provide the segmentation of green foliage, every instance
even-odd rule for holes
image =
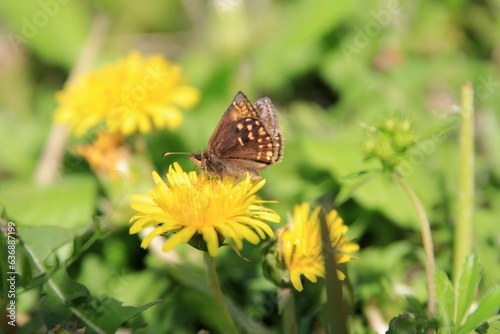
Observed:
[[[96,201],[95,195],[97,186],[95,179],[90,176],[68,176],[51,185],[45,186],[36,185],[32,182],[26,182],[12,181],[3,183],[0,195],[0,199],[9,209],[9,216],[16,222],[31,226],[44,225],[65,227],[66,228],[74,228],[88,224],[92,221],[92,215],[95,209]],[[27,203],[30,203],[28,211],[26,207]]]
[[[414,316],[411,314],[404,314],[392,319],[389,325],[389,330],[385,333],[390,334],[394,334],[399,333],[403,334],[418,333],[423,333],[422,330],[418,331],[417,328]]]
[[[40,314],[47,328],[53,328],[57,325],[62,324],[66,327],[70,324],[78,328],[84,327],[86,333],[115,333],[121,325],[150,307],[162,301],[151,302],[140,307],[123,306],[122,303],[112,298],[107,297],[99,298],[91,297],[88,290],[82,285],[69,279],[63,269],[59,269],[49,278],[44,286],[44,295],[40,302]],[[131,327],[135,328],[145,326],[144,322],[140,322]]]
[[[360,2],[255,0],[179,1],[93,1],[0,1],[0,42],[2,46],[0,87],[0,204],[7,209],[1,218],[1,304],[6,307],[9,289],[8,231],[4,231],[10,221],[15,225],[18,332],[43,333],[55,326],[68,331],[85,327],[87,332],[114,333],[120,326],[132,328],[133,333],[191,333],[201,331],[222,332],[220,314],[208,294],[201,259],[188,245],[166,255],[141,249],[139,237],[128,235],[128,221],[134,212],[130,207],[130,196],[151,190],[151,170],[163,174],[174,160],[188,171],[194,169],[186,156],[160,157],[165,151],[197,151],[205,148],[213,129],[236,92],[242,89],[252,102],[267,95],[275,105],[285,139],[284,160],[261,173],[268,181],[258,196],[280,202],[273,205],[284,221],[295,204],[306,201],[337,209],[361,248],[357,260],[347,264],[344,294],[351,311],[349,318],[352,334],[380,332],[388,332],[423,331],[436,324],[424,314],[427,297],[421,236],[412,204],[395,182],[380,176],[386,167],[402,163],[404,174],[424,206],[431,225],[435,252],[439,333],[500,333],[498,315],[500,295],[499,235],[500,199],[500,133],[498,49],[500,19],[496,2],[439,1],[368,1]],[[137,178],[121,178],[117,184],[99,177],[72,148],[93,141],[93,137],[61,139],[63,157],[55,163],[56,179],[37,181],[35,175],[51,135],[56,96],[78,63],[94,69],[120,58],[133,49],[162,55],[181,64],[189,82],[203,93],[198,106],[184,113],[184,123],[175,131],[161,130],[127,139],[127,147],[135,154],[129,166]],[[245,243],[241,256],[252,260],[249,264],[225,246],[217,259],[219,277],[231,312],[242,332],[277,333],[282,329],[281,301],[276,295],[276,287],[264,278],[260,246]],[[460,86],[466,79],[474,84],[476,104],[475,132],[475,200],[473,244],[475,257],[469,257],[456,283],[448,278],[453,249],[461,244],[454,237],[457,207],[458,153],[457,120]],[[326,303],[322,285],[304,281],[304,291],[293,295],[300,332],[325,332],[320,310]],[[367,124],[380,124],[385,140],[398,131],[397,145],[365,146]],[[382,148],[405,155],[383,162],[364,159]],[[264,271],[279,284],[284,274],[268,260]],[[382,123],[385,115],[395,115],[395,128]],[[0,333],[12,329],[2,317]],[[403,120],[411,120],[412,132],[405,131]]]
[[[390,173],[395,171],[399,168],[401,163],[409,159],[410,151],[417,142],[417,136],[409,120],[400,117],[396,116],[385,118],[382,123],[372,128],[367,130],[367,134],[371,137],[363,143],[363,149],[366,156],[365,160],[376,159],[380,161],[385,171]]]
[[[477,257],[472,255],[467,258],[465,262],[457,285],[454,287],[444,271],[440,270],[436,273],[436,281],[437,285],[439,317],[441,321],[441,329],[442,333],[464,334],[476,329],[480,331],[487,330],[486,324],[491,321],[498,320],[498,312],[500,309],[500,286],[496,286],[486,293],[478,302],[477,308],[472,312],[473,304],[477,296],[480,280],[481,270]]]

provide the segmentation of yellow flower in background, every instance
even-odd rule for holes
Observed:
[[[260,199],[255,193],[265,185],[265,180],[252,181],[250,177],[238,182],[234,178],[226,177],[221,179],[208,176],[202,171],[199,175],[195,172],[185,173],[178,164],[174,163],[169,169],[167,177],[168,182],[164,182],[157,173],[153,171],[153,178],[156,184],[155,188],[149,191],[149,195],[136,195],[132,197],[132,208],[139,212],[129,220],[133,224],[130,229],[131,235],[150,227],[155,229],[143,239],[141,246],[145,249],[154,237],[160,235],[170,235],[162,247],[164,251],[172,250],[176,245],[188,242],[197,235],[201,235],[206,244],[209,253],[212,257],[218,254],[220,235],[224,238],[231,238],[240,250],[243,246],[243,239],[256,244],[267,235],[272,237],[274,234],[267,222],[279,222],[280,218],[273,210],[263,207],[262,203],[270,203]]]
[[[78,136],[103,123],[107,132],[121,133],[126,136],[137,132],[146,133],[155,129],[175,129],[182,123],[183,115],[179,108],[188,108],[193,106],[199,101],[199,91],[195,88],[188,85],[179,65],[166,61],[161,55],[145,56],[135,51],[130,53],[127,57],[112,64],[108,64],[101,69],[79,75],[72,81],[66,84],[65,88],[56,95],[59,105],[55,113],[55,121],[59,123],[68,124],[73,132]]]
[[[100,131],[95,141],[88,145],[80,145],[75,147],[75,152],[86,159],[92,169],[100,176],[109,176],[113,179],[116,179],[120,174],[127,175],[129,174],[129,165],[128,161],[131,154],[129,148],[125,146],[123,135],[119,134],[111,134]]]
[[[319,214],[321,207],[317,207],[310,215],[310,206],[307,202],[295,206],[292,219],[278,236],[278,248],[279,260],[286,265],[289,271],[292,285],[299,291],[303,291],[303,286],[301,280],[301,275],[303,275],[312,282],[316,282],[318,277],[325,277],[325,271],[323,251],[321,239],[321,229],[320,225]],[[352,239],[344,235],[349,229],[343,222],[334,209],[327,214],[326,219],[332,249],[335,251],[335,257],[336,263],[346,263],[354,257],[347,253],[358,251],[359,247],[357,244],[351,243]],[[342,280],[346,277],[341,271],[337,270],[338,278]]]

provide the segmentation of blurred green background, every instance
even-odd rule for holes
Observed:
[[[30,0],[0,2],[0,201],[9,220],[38,232],[25,236],[35,242],[53,244],[63,258],[78,254],[67,269],[70,277],[88,288],[92,295],[113,297],[127,305],[139,306],[163,298],[164,302],[142,313],[147,326],[136,333],[193,333],[200,329],[219,330],[211,313],[212,304],[199,286],[203,280],[203,268],[196,260],[189,264],[189,248],[180,250],[186,257],[182,265],[166,266],[141,248],[137,236],[128,235],[128,218],[134,213],[128,206],[130,193],[124,191],[118,202],[111,202],[86,162],[70,149],[76,144],[87,143],[91,138],[69,139],[58,177],[50,186],[36,186],[32,179],[49,134],[56,105],[54,94],[62,87],[86,46],[95,45],[91,69],[116,60],[136,49],[145,54],[159,53],[181,64],[190,84],[201,90],[201,102],[185,114],[185,122],[174,133],[164,130],[145,135],[149,158],[160,175],[176,160],[188,171],[194,168],[185,155],[160,159],[163,151],[202,151],[226,107],[240,89],[253,102],[266,95],[274,102],[285,138],[284,161],[260,173],[268,180],[259,196],[280,203],[269,205],[285,220],[295,204],[305,201],[338,209],[360,246],[359,259],[347,265],[354,333],[374,333],[378,319],[385,323],[405,310],[404,295],[413,294],[422,302],[426,300],[421,241],[416,217],[410,203],[397,186],[384,178],[374,179],[353,192],[352,197],[336,208],[334,203],[342,184],[349,183],[352,174],[380,166],[363,161],[362,144],[365,137],[363,124],[373,124],[396,112],[410,117],[419,133],[444,124],[457,113],[461,83],[472,81],[476,94],[476,199],[474,247],[483,266],[483,289],[500,282],[500,149],[500,93],[500,1],[347,1],[221,0],[111,1]],[[432,226],[438,267],[450,271],[457,197],[458,143],[456,129],[446,133],[439,142],[433,141],[419,147],[408,178],[425,205]],[[272,285],[263,278],[259,262],[260,247],[246,243],[242,255],[253,261],[247,264],[227,249],[217,259],[224,291],[262,331],[279,332],[280,322]],[[303,333],[311,332],[320,285],[310,284],[296,297]],[[17,297],[21,321],[40,327],[37,299],[40,291],[27,290]],[[95,220],[104,222],[98,238],[88,249],[75,247],[92,239]],[[67,228],[70,234],[55,234],[56,228]],[[150,189],[146,182],[141,189]]]

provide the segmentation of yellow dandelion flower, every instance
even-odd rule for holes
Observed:
[[[137,52],[131,52],[127,57],[112,64],[105,65],[102,69],[79,75],[65,86],[56,96],[59,106],[55,113],[55,122],[69,125],[71,129],[77,136],[81,136],[94,127],[103,124],[107,132],[116,132],[127,136],[138,132],[145,133],[150,132],[153,128],[160,129],[167,128],[172,130],[178,127],[183,120],[183,116],[179,108],[188,108],[193,106],[199,101],[199,91],[195,88],[188,85],[179,65],[166,61],[160,54],[146,57]]]
[[[303,275],[312,282],[316,282],[318,277],[325,277],[324,257],[322,252],[321,231],[319,216],[321,207],[317,207],[309,216],[311,206],[307,203],[303,203],[294,207],[292,221],[281,232],[278,237],[278,252],[279,260],[287,266],[290,276],[290,280],[293,286],[299,291],[303,291],[303,286],[301,280],[301,275]],[[336,263],[345,263],[355,257],[348,254],[359,249],[357,244],[351,243],[352,239],[344,235],[349,229],[343,222],[334,209],[327,214],[326,219],[331,244],[332,248],[335,252],[335,257]],[[342,280],[346,277],[341,271],[337,270],[338,278]]]
[[[111,134],[100,131],[95,141],[88,145],[80,145],[75,147],[75,152],[86,159],[90,166],[98,175],[105,176],[109,176],[113,179],[116,179],[121,173],[126,175],[129,173],[128,162],[131,152],[124,144],[124,137],[120,134]]]
[[[198,175],[195,171],[187,173],[183,171],[179,164],[175,163],[169,169],[167,176],[168,182],[164,182],[157,173],[153,171],[153,178],[156,184],[155,188],[149,191],[149,195],[136,195],[132,197],[132,208],[138,212],[129,220],[133,224],[130,229],[131,234],[137,233],[149,227],[155,227],[153,231],[143,239],[141,246],[145,249],[154,237],[160,235],[170,235],[162,247],[164,251],[172,250],[176,245],[188,242],[197,235],[201,235],[206,244],[209,253],[212,257],[218,255],[219,237],[231,238],[240,250],[243,246],[243,239],[256,244],[267,235],[271,237],[275,234],[267,222],[279,222],[280,218],[273,210],[266,208],[261,204],[270,202],[261,200],[255,193],[265,185],[265,180],[252,181],[250,177],[238,182],[233,178],[227,177],[222,179],[210,177],[203,172]]]

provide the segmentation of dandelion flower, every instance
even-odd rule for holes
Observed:
[[[129,220],[133,224],[130,229],[131,235],[150,227],[155,229],[143,239],[141,246],[145,249],[154,237],[160,235],[165,235],[169,236],[163,246],[163,251],[170,251],[178,244],[187,243],[194,237],[201,235],[206,244],[210,256],[217,256],[220,245],[220,238],[231,238],[240,250],[243,246],[243,239],[256,244],[267,235],[271,237],[275,234],[267,222],[279,222],[280,218],[274,211],[262,206],[266,201],[261,200],[255,193],[265,185],[265,180],[253,181],[249,177],[237,183],[235,178],[228,177],[220,179],[208,176],[203,172],[199,174],[194,172],[185,173],[178,164],[174,162],[166,176],[168,181],[164,182],[157,173],[153,171],[153,177],[156,187],[149,191],[149,195],[136,195],[132,197],[132,208],[138,212]]]
[[[113,179],[115,179],[121,174],[127,175],[129,173],[128,162],[131,152],[124,144],[124,137],[120,134],[111,134],[100,131],[95,141],[88,145],[80,145],[75,148],[75,152],[86,159],[90,166],[98,175],[105,176],[109,176]]]
[[[138,132],[145,133],[150,132],[153,128],[160,129],[167,128],[173,130],[181,124],[183,116],[179,108],[188,108],[194,106],[199,98],[198,90],[188,85],[178,64],[167,62],[160,54],[146,57],[137,52],[131,52],[127,57],[112,64],[108,64],[101,69],[80,75],[66,85],[56,96],[59,106],[55,113],[55,122],[69,125],[71,129],[77,136],[81,136],[94,127],[103,125],[107,132],[113,132],[120,133],[126,136]]]
[[[303,291],[303,286],[301,280],[301,275],[303,275],[312,282],[316,282],[318,277],[325,277],[325,272],[324,259],[321,238],[321,230],[319,217],[320,207],[318,207],[310,214],[310,205],[307,203],[303,203],[294,207],[292,220],[278,236],[278,249],[279,259],[288,269],[292,285],[299,291]],[[334,209],[326,215],[326,220],[332,249],[335,251],[335,257],[336,263],[346,263],[354,257],[347,253],[359,250],[358,244],[351,243],[352,239],[345,236],[348,228],[343,222]],[[341,271],[337,270],[338,278],[342,280],[346,277]]]

